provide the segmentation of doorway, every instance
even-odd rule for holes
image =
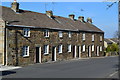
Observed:
[[[77,50],[76,44],[74,47],[73,45],[73,58],[76,58]]]
[[[99,46],[97,46],[97,56],[99,56]]]
[[[41,63],[41,47],[36,47],[36,63]]]
[[[56,61],[56,47],[53,47],[52,52],[52,61]]]

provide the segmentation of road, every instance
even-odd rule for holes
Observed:
[[[103,58],[98,58],[82,59],[74,60],[58,62],[54,63],[37,64],[31,65],[15,70],[14,70],[3,72],[3,78],[118,78],[118,57],[101,57]]]

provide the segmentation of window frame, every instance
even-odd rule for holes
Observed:
[[[30,28],[23,28],[23,33],[24,37],[30,37]]]
[[[61,39],[63,36],[63,32],[61,31],[59,31],[58,34]]]
[[[86,45],[82,45],[82,52],[85,52],[86,50]]]
[[[59,45],[58,48],[58,52],[59,54],[62,53],[63,45]]]
[[[92,52],[96,51],[95,50],[95,46],[93,44],[92,46]]]
[[[68,52],[72,52],[72,45],[70,43],[68,46]]]
[[[85,38],[86,36],[84,32],[82,35],[82,40],[85,41]]]
[[[102,41],[102,34],[100,37],[100,41]]]
[[[71,38],[72,36],[72,32],[70,30],[68,33],[68,37]]]
[[[44,54],[49,54],[49,45],[44,45]]]
[[[95,36],[96,35],[92,34],[92,39],[93,43],[95,40]]]
[[[29,55],[29,46],[23,46],[23,57],[28,57]]]
[[[49,37],[49,30],[45,30],[44,32],[44,36],[47,37]]]

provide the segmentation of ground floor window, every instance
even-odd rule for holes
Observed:
[[[59,45],[58,48],[58,52],[61,53],[62,53],[62,45]]]
[[[82,48],[82,52],[85,52],[85,45],[83,45]]]
[[[68,48],[68,52],[71,52],[71,45],[69,43]]]
[[[100,46],[100,51],[102,51],[102,46]]]
[[[92,45],[92,51],[94,51],[94,45]]]
[[[24,46],[23,49],[23,57],[29,56],[29,46]]]
[[[44,54],[49,54],[49,45],[44,45]]]

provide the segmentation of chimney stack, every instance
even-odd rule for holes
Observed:
[[[15,12],[19,12],[19,2],[18,4],[16,0],[14,0],[14,1],[11,5],[11,9],[15,11]]]
[[[87,22],[90,23],[92,23],[92,19],[91,18],[87,18]]]
[[[84,17],[83,16],[79,16],[78,19],[80,22],[84,22]]]
[[[74,14],[70,14],[69,17],[71,20],[74,20],[75,15]]]
[[[53,14],[53,12],[51,11],[46,11],[46,15],[51,18],[52,18]]]

